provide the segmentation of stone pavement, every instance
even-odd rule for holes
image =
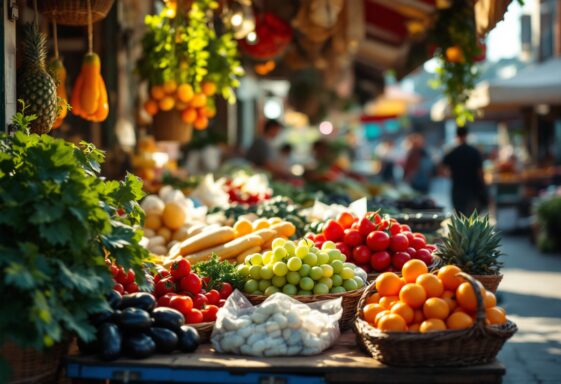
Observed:
[[[504,278],[499,288],[501,305],[507,310],[508,317],[517,323],[519,330],[515,336],[507,342],[498,357],[508,370],[503,382],[511,384],[534,383],[561,383],[561,254],[551,255],[541,254],[529,241],[527,237],[505,236],[503,241],[504,261],[505,265],[503,269]]]

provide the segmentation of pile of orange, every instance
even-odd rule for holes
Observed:
[[[404,264],[402,271],[402,277],[390,272],[382,273],[376,280],[376,288],[377,292],[368,297],[367,302],[363,309],[363,317],[371,325],[383,331],[417,331],[423,333],[432,331],[455,330],[468,328],[474,325],[476,315],[477,303],[474,289],[469,283],[457,275],[461,270],[456,266],[450,265],[440,268],[436,274],[429,273],[426,265],[421,260],[413,259]],[[485,290],[483,286],[479,284],[484,300],[487,324],[503,324],[507,321],[504,309],[496,306],[496,299],[494,294]]]
[[[187,124],[192,124],[195,129],[203,130],[207,128],[209,119],[215,116],[216,113],[212,98],[217,90],[216,84],[210,81],[205,81],[200,84],[200,92],[195,92],[193,87],[189,84],[179,84],[174,80],[169,80],[160,85],[152,85],[150,89],[150,98],[144,104],[145,111],[152,116],[156,114],[160,111],[170,111],[174,109],[180,111],[182,120]]]

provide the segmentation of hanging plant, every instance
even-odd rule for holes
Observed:
[[[214,12],[219,4],[213,0],[194,0],[187,12],[186,0],[180,0],[177,5],[165,7],[159,15],[150,15],[145,18],[147,29],[142,41],[143,55],[138,64],[140,76],[150,84],[150,99],[143,105],[149,114],[154,115],[160,111],[170,111],[175,109],[181,112],[183,122],[194,125],[196,129],[205,129],[208,124],[208,118],[212,118],[215,113],[213,95],[219,94],[232,104],[236,101],[234,91],[239,85],[239,78],[244,73],[238,58],[237,42],[229,30],[219,35],[213,26]]]

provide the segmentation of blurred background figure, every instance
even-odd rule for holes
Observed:
[[[280,147],[279,151],[279,155],[278,162],[280,167],[286,171],[284,172],[290,173],[293,163],[292,152],[293,154],[293,148],[290,144],[286,143]]]
[[[428,192],[433,171],[433,163],[431,157],[425,147],[425,141],[421,134],[411,134],[408,139],[409,143],[409,150],[407,154],[404,169],[404,180],[415,190],[425,194]]]
[[[265,122],[262,134],[258,135],[246,153],[246,159],[251,163],[258,167],[268,171],[278,177],[285,177],[289,175],[276,160],[278,160],[278,153],[273,144],[274,141],[282,131],[283,127],[278,120],[270,119]]]
[[[457,130],[457,146],[444,156],[442,164],[449,173],[451,177],[452,185],[451,195],[453,205],[455,210],[466,215],[470,215],[475,210],[480,211],[486,209],[488,197],[486,191],[486,187],[483,178],[483,159],[481,153],[473,146],[467,143],[468,131],[468,127],[459,127]]]
[[[382,144],[379,151],[378,155],[381,161],[381,168],[380,175],[383,181],[391,184],[395,184],[395,169],[398,156],[396,150],[395,142],[393,139],[389,139]]]

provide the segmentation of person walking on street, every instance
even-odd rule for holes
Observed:
[[[434,167],[431,157],[425,147],[424,138],[419,134],[411,134],[409,140],[411,146],[407,154],[404,170],[404,180],[415,190],[426,195],[429,191],[430,181]]]
[[[467,143],[468,127],[457,127],[457,137],[458,145],[445,155],[443,159],[442,164],[450,173],[452,184],[452,202],[456,211],[468,216],[476,210],[481,210],[487,207],[487,197],[482,168],[483,160],[481,153],[473,146]]]
[[[274,139],[280,134],[283,128],[279,121],[270,119],[266,121],[264,127],[262,135],[257,136],[252,144],[247,151],[246,155],[246,159],[251,163],[258,167],[270,172],[275,176],[280,177],[286,177],[290,175],[282,168],[282,164],[278,164],[278,153],[274,147],[273,144]]]

